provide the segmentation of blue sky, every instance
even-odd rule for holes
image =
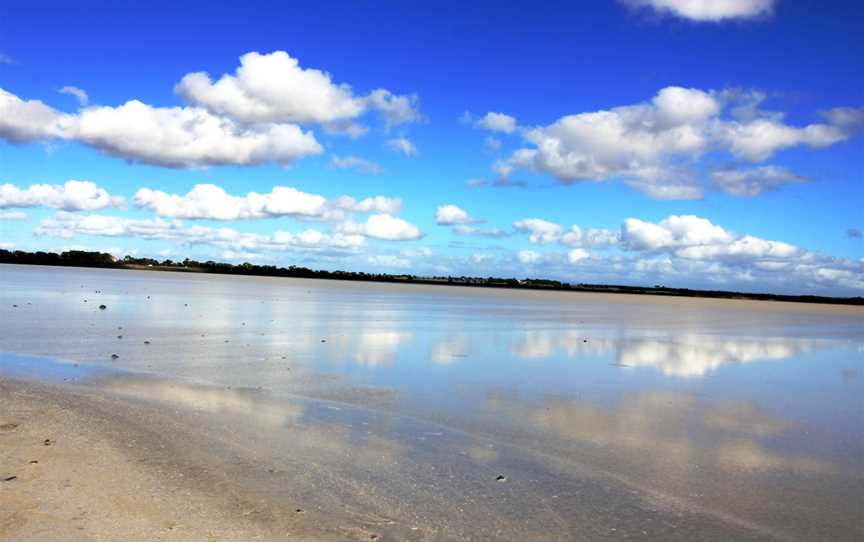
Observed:
[[[858,2],[640,0],[594,1],[573,4],[352,2],[220,5],[209,2],[68,5],[34,2],[4,6],[0,30],[0,245],[24,250],[82,247],[141,256],[296,264],[322,268],[434,274],[552,277],[575,282],[607,282],[847,295],[864,293],[864,188],[862,44],[859,28],[864,9]]]

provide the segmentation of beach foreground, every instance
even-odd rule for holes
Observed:
[[[64,392],[31,383],[0,379],[0,478],[0,539],[9,541],[144,540],[269,540],[289,537],[299,539],[372,539],[374,535],[358,527],[355,532],[326,521],[315,521],[313,514],[298,513],[287,504],[280,506],[233,483],[225,483],[226,470],[217,468],[214,459],[203,449],[176,450],[183,445],[170,418],[107,399]]]
[[[629,487],[601,474],[584,472],[578,480],[570,473],[535,473],[550,480],[549,495],[525,487],[525,481],[499,481],[493,470],[473,468],[469,463],[490,458],[456,458],[438,474],[367,479],[369,470],[398,462],[391,443],[379,442],[349,459],[350,465],[327,457],[335,445],[327,430],[298,429],[293,437],[304,442],[296,454],[274,453],[272,436],[258,435],[221,420],[199,413],[155,406],[130,397],[65,389],[3,378],[0,382],[0,410],[3,414],[0,451],[3,480],[0,493],[0,539],[9,540],[277,540],[477,539],[481,538],[614,540],[629,537],[675,540],[714,539],[732,536],[737,540],[771,540],[776,536],[760,527],[691,506],[666,496]],[[578,494],[554,495],[559,489],[551,481],[556,474],[570,479],[563,483]],[[516,482],[518,496],[505,485]],[[425,477],[425,487],[413,484]],[[197,393],[208,394],[214,390],[197,389]]]

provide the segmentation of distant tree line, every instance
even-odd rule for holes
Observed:
[[[462,286],[616,293],[735,299],[864,305],[864,298],[859,296],[845,298],[808,295],[799,296],[758,293],[749,293],[715,290],[698,290],[683,288],[672,288],[661,285],[650,287],[600,284],[574,284],[548,279],[525,279],[489,277],[445,276],[421,277],[409,274],[366,273],[362,272],[315,270],[298,266],[281,267],[270,265],[255,265],[250,263],[234,264],[209,260],[204,262],[187,259],[176,261],[169,259],[161,261],[149,258],[138,258],[127,256],[120,260],[107,253],[73,250],[60,253],[13,251],[0,249],[0,263],[15,264],[134,269],[224,274],[383,282],[458,285]]]
[[[106,253],[72,250],[60,253],[61,254],[40,251],[36,252],[12,251],[0,249],[0,263],[10,263],[36,265],[95,267],[117,267],[117,259],[110,254]]]

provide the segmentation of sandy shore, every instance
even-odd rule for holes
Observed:
[[[520,456],[505,460],[516,450],[471,446],[471,453],[419,447],[414,458],[385,441],[372,437],[360,448],[345,452],[344,431],[337,425],[279,430],[279,425],[237,424],[230,418],[247,407],[236,393],[169,385],[177,393],[209,404],[203,417],[163,397],[155,403],[134,396],[138,389],[134,385],[121,395],[87,387],[59,388],[0,377],[0,539],[12,541],[51,540],[527,540],[619,540],[623,538],[677,540],[766,540],[783,539],[757,526],[695,508],[653,492],[644,492],[571,465],[537,469]],[[418,434],[451,441],[457,449],[466,436],[420,425]],[[499,469],[514,475],[506,483],[496,480]],[[276,419],[284,419],[285,411],[273,408]],[[253,408],[268,408],[264,401]]]
[[[0,378],[0,539],[10,541],[55,540],[211,540],[340,539],[376,540],[377,534],[357,526],[326,527],[340,522],[325,521],[314,513],[244,491],[242,484],[232,483],[213,475],[220,460],[199,449],[175,450],[174,428],[154,412],[108,398],[59,391],[36,384]]]

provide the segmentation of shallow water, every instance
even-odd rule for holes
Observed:
[[[735,534],[735,538],[862,539],[864,532],[864,311],[860,308],[755,302],[339,282],[331,281],[1,265],[0,375],[79,386],[185,411],[214,415],[214,423],[281,431],[266,438],[255,432],[256,451],[270,450],[274,466],[286,455],[311,458],[363,488],[381,491],[419,524],[424,507],[454,522],[446,532],[455,537],[531,535],[540,538],[620,538],[625,532],[638,537],[696,539]]]

